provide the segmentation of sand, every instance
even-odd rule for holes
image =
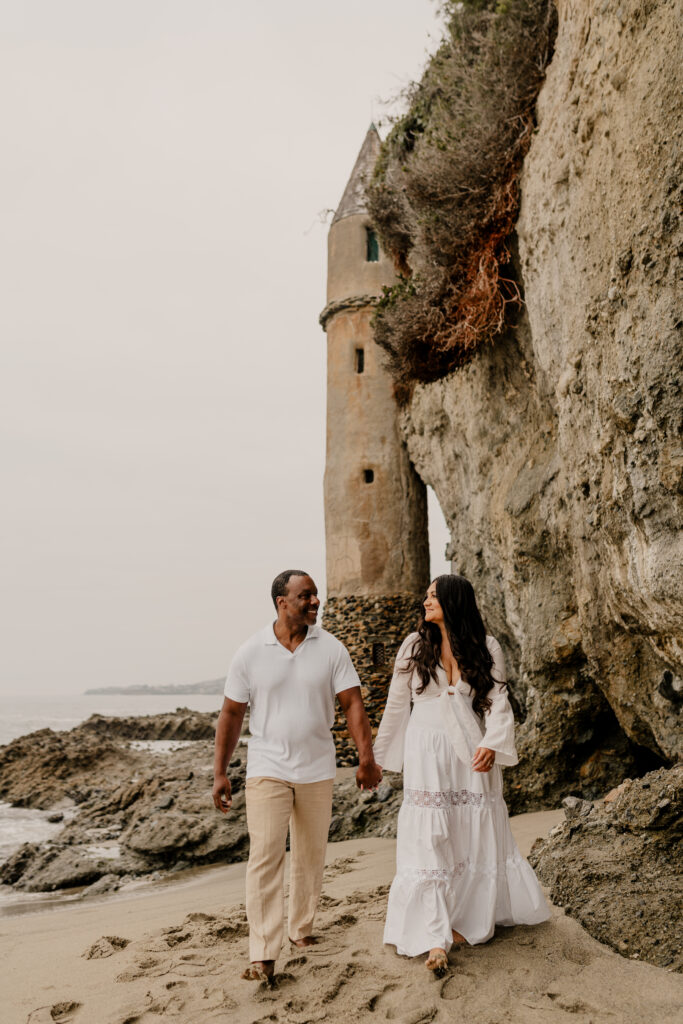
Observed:
[[[424,957],[406,960],[381,943],[387,889],[393,875],[395,840],[370,838],[330,844],[317,930],[322,942],[302,952],[286,945],[278,965],[277,989],[239,979],[247,960],[247,933],[243,907],[244,863],[206,870],[188,881],[149,888],[142,893],[68,905],[0,920],[2,995],[0,1015],[3,1024],[155,1024],[167,1018],[180,1024],[280,1022],[284,1024],[390,1020],[406,1024],[454,1021],[481,1024],[642,1024],[643,1020],[683,1022],[683,978],[668,971],[623,958],[597,942],[557,907],[548,923],[532,928],[499,929],[490,944],[451,952],[449,975],[437,981],[424,967]],[[513,830],[523,853],[559,819],[556,811],[513,818]]]

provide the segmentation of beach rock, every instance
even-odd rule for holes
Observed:
[[[18,887],[27,892],[42,892],[90,885],[107,872],[107,865],[98,860],[91,859],[83,849],[70,846],[62,848],[48,846],[45,850],[39,851],[22,874]]]
[[[233,787],[233,807],[227,817],[216,812],[211,803],[213,740],[198,740],[166,753],[129,749],[129,735],[137,733],[133,721],[125,719],[124,738],[116,739],[117,727],[107,730],[91,721],[68,732],[56,733],[45,730],[28,735],[0,750],[2,796],[17,803],[51,806],[69,794],[75,805],[64,818],[64,826],[48,844],[25,844],[0,866],[0,880],[24,891],[54,891],[61,888],[87,887],[85,895],[101,895],[116,888],[123,877],[152,878],[155,873],[180,870],[206,864],[246,860],[248,853],[245,801],[246,757],[236,754],[228,773]],[[395,835],[397,814],[402,797],[402,777],[387,772],[378,792],[357,790],[354,770],[341,770],[334,791],[332,839],[342,839],[367,835]],[[167,734],[174,731],[168,716],[154,716]],[[150,718],[143,719],[140,731],[149,733]],[[186,711],[180,711],[181,728],[186,728]]]
[[[92,896],[96,896],[115,891],[120,887],[120,879],[116,874],[111,873],[104,875],[95,882],[88,886],[83,895]]]
[[[213,740],[218,716],[218,709],[215,713],[194,711],[187,708],[178,708],[173,712],[147,716],[131,716],[123,718],[114,718],[97,714],[93,715],[79,726],[80,731],[110,738],[136,740],[194,741],[201,740]]]
[[[166,856],[170,851],[175,857],[179,851],[184,851],[186,847],[196,847],[206,839],[212,830],[211,821],[207,814],[201,818],[185,813],[171,812],[151,819],[145,819],[134,825],[122,835],[122,842],[127,846],[150,857]]]
[[[592,802],[570,797],[563,802],[566,818],[544,840],[536,841],[529,859],[543,883],[549,886],[552,900],[577,920],[597,939],[621,953],[673,970],[683,971],[683,952],[681,910],[683,903],[683,870],[679,856],[683,837],[683,765],[672,769],[655,771],[638,780],[627,780],[610,799]]]
[[[402,800],[402,792],[388,781],[402,777],[387,772],[383,781],[377,791],[358,791],[355,782],[355,773],[350,772],[345,775],[339,775],[335,784],[333,798],[333,816],[330,828],[330,838],[335,841],[367,835],[395,836],[398,811]]]
[[[66,733],[45,729],[20,737],[0,749],[0,799],[17,806],[48,809],[66,796],[80,804],[89,796],[94,778],[123,778],[139,759],[109,739],[91,734],[79,727]]]
[[[10,885],[15,885],[28,870],[39,852],[39,846],[34,843],[24,843],[19,849],[0,865],[0,882]]]

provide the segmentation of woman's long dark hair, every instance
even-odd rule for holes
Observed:
[[[491,673],[493,660],[486,644],[486,630],[479,611],[472,585],[466,578],[458,575],[440,575],[435,581],[437,599],[443,611],[444,621],[452,653],[457,663],[462,679],[473,691],[472,707],[476,714],[482,715],[491,708],[491,699],[487,696],[495,683]],[[417,670],[421,685],[416,692],[421,694],[432,679],[436,680],[436,672],[441,656],[441,632],[438,625],[426,621],[423,604],[417,631],[419,635],[408,657],[406,671]]]

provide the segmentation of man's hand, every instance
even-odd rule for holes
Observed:
[[[213,792],[212,793],[215,808],[226,815],[230,810],[232,805],[231,784],[226,775],[218,776],[214,778]]]
[[[349,731],[358,751],[359,757],[359,767],[356,774],[356,784],[361,789],[376,789],[382,778],[382,769],[375,761],[372,749],[372,735],[370,726],[361,696],[360,685],[341,691],[337,696],[340,704],[345,714]]]
[[[233,701],[226,697],[220,712],[216,730],[214,764],[214,782],[212,794],[214,807],[226,815],[232,807],[231,786],[226,774],[229,763],[239,739],[242,724],[247,704]]]
[[[487,773],[491,770],[495,762],[495,751],[484,747],[479,747],[475,752],[472,761],[472,767],[475,772]]]
[[[382,768],[374,761],[360,764],[356,773],[356,783],[358,788],[362,789],[376,789],[382,779]]]

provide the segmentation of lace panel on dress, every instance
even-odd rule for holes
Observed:
[[[468,865],[468,861],[464,861],[457,864],[451,869],[432,868],[428,869],[410,869],[401,871],[400,874],[405,877],[414,882],[433,881],[440,881],[448,883],[455,877],[459,877],[463,875]]]
[[[413,806],[433,808],[445,808],[468,805],[479,807],[497,798],[497,794],[476,793],[468,790],[431,791],[412,789],[404,789],[404,803]]]
[[[525,861],[518,852],[494,865],[480,864],[468,859],[458,863],[448,868],[404,868],[398,871],[396,875],[411,884],[416,884],[435,881],[451,884],[467,872],[476,875],[504,880],[508,870],[520,867]]]

